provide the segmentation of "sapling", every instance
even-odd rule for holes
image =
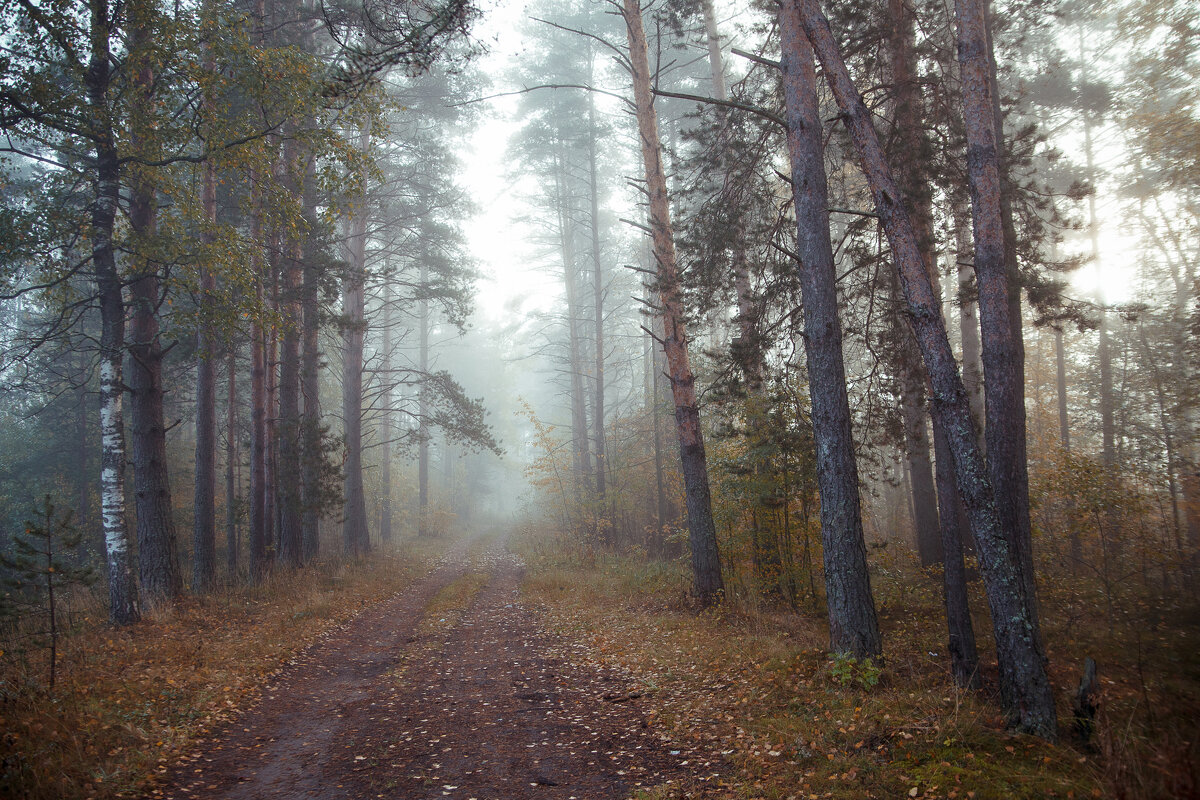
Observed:
[[[0,554],[0,566],[6,574],[3,579],[4,594],[0,598],[0,613],[11,618],[44,613],[48,622],[49,670],[49,687],[53,689],[56,681],[57,651],[59,632],[56,603],[63,589],[72,585],[90,585],[97,578],[91,566],[74,566],[63,561],[62,554],[78,549],[83,533],[74,527],[71,510],[59,516],[48,493],[32,521],[27,521],[24,532],[13,537],[11,553]]]

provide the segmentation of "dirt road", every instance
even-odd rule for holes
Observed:
[[[521,604],[518,589],[522,568],[517,559],[497,544],[467,555],[466,550],[447,557],[421,582],[391,599],[375,605],[300,654],[263,693],[260,702],[215,738],[203,742],[192,760],[176,765],[157,797],[250,800],[273,798],[357,798],[518,800],[522,798],[592,799],[632,797],[639,789],[663,785],[663,797],[689,778],[689,754],[673,748],[648,726],[639,705],[639,688],[617,674],[585,663],[578,645],[545,632],[535,611]]]

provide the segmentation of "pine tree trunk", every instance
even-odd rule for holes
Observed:
[[[869,114],[851,80],[828,25],[815,0],[785,0],[800,9],[802,24],[816,51],[853,140],[878,213],[894,252],[916,337],[933,386],[932,409],[946,435],[954,464],[956,483],[970,523],[985,582],[1000,665],[1004,709],[1010,723],[1020,730],[1053,740],[1057,735],[1053,693],[1046,670],[1046,661],[1036,620],[1009,536],[998,513],[987,462],[979,448],[965,390],[963,386],[911,220],[898,200],[901,196],[884,159]]]
[[[381,403],[382,408],[381,433],[382,446],[381,461],[380,537],[384,543],[390,543],[393,537],[392,530],[392,498],[393,490],[392,481],[393,419],[392,330],[393,321],[392,312],[392,286],[390,278],[384,278],[382,305],[382,333],[383,337],[380,369],[383,376]]]
[[[301,345],[300,390],[302,398],[300,426],[301,449],[300,486],[301,525],[301,562],[307,564],[317,556],[320,548],[319,533],[320,511],[320,480],[323,462],[320,391],[320,356],[319,335],[321,312],[319,297],[319,275],[310,235],[304,251],[303,282],[301,292]],[[310,229],[318,224],[315,191],[314,161],[310,157],[306,166],[303,191],[305,214]]]
[[[115,625],[135,624],[141,616],[129,549],[129,538],[126,520],[124,474],[126,459],[123,414],[123,367],[125,340],[125,305],[112,240],[120,199],[120,165],[109,115],[109,90],[111,82],[110,9],[107,0],[88,0],[90,51],[86,78],[89,109],[89,122],[95,154],[96,196],[90,210],[92,258],[98,288],[101,317],[100,357],[101,519],[104,537],[110,601],[109,618]]]
[[[239,568],[239,552],[237,511],[238,501],[237,468],[239,456],[239,434],[237,422],[237,385],[236,380],[237,358],[237,344],[231,344],[228,355],[227,368],[226,449],[226,467],[225,482],[227,565],[228,581],[235,582]]]
[[[605,381],[604,296],[605,290],[600,235],[598,170],[597,165],[597,145],[594,95],[589,93],[589,123],[588,156],[590,208],[590,224],[593,286],[594,336],[593,435],[595,446],[596,472],[596,499],[600,541],[612,544],[609,514],[607,503],[607,465],[605,453]]]
[[[828,202],[816,73],[812,49],[801,29],[795,9],[784,4],[779,15],[784,90],[793,194],[798,228],[799,273],[804,311],[805,348],[815,445],[831,651],[865,658],[879,655],[882,647],[870,584],[860,509],[859,485],[842,349],[842,330],[837,311],[836,275],[829,233]]]
[[[634,88],[636,113],[647,188],[649,194],[651,227],[657,264],[657,283],[664,326],[663,344],[672,389],[687,507],[695,594],[703,604],[718,602],[723,589],[715,526],[713,521],[705,451],[694,376],[690,367],[665,174],[663,167],[656,112],[653,105],[647,47],[639,0],[623,0],[623,14],[626,25]]]
[[[888,56],[893,90],[895,132],[893,138],[895,151],[905,156],[892,162],[898,164],[896,177],[915,228],[926,263],[933,266],[936,256],[936,241],[933,230],[932,195],[926,171],[932,155],[925,138],[923,110],[914,72],[914,18],[904,0],[887,0],[890,23]],[[930,453],[930,435],[926,417],[926,378],[908,322],[898,315],[899,367],[901,390],[901,411],[913,496],[913,520],[919,557],[924,567],[943,560],[937,499]]]
[[[1064,334],[1061,328],[1054,328],[1055,346],[1057,404],[1060,442],[1065,450],[1069,452],[1071,448],[1069,423],[1067,403]]]
[[[418,364],[421,377],[418,392],[418,537],[423,538],[432,535],[428,517],[429,493],[429,444],[431,436],[428,422],[429,416],[429,391],[427,387],[429,359],[430,314],[426,288],[428,281],[428,270],[424,253],[421,253],[419,280],[422,294],[419,304],[418,324],[419,328],[419,343]]]
[[[284,257],[283,278],[280,296],[281,337],[279,358],[278,419],[275,438],[277,458],[275,472],[278,524],[277,559],[294,568],[302,564],[301,522],[302,513],[300,488],[302,451],[300,444],[300,344],[302,319],[300,298],[303,268],[297,243],[291,242]]]
[[[142,252],[134,254],[136,276],[130,286],[131,307],[129,376],[132,446],[137,514],[139,581],[144,599],[151,603],[170,602],[181,596],[182,586],[166,456],[166,428],[164,418],[162,372],[164,354],[159,337],[158,307],[161,300],[159,266],[154,256],[158,195],[143,168],[134,167],[131,181],[130,224]],[[131,144],[136,152],[152,157],[156,148],[153,113],[155,99],[151,41],[152,7],[141,1],[129,7],[130,54],[136,103],[131,122]]]
[[[968,395],[972,416],[980,434],[979,439],[981,448],[986,449],[984,434],[986,430],[986,417],[983,382],[983,372],[977,299],[978,295],[974,265],[974,250],[971,237],[969,210],[964,202],[955,202],[953,209],[953,219],[955,231],[955,254],[958,277],[960,320],[960,333],[962,345],[963,380]]]
[[[266,330],[259,317],[252,322],[250,339],[251,361],[251,384],[250,403],[251,433],[249,525],[248,543],[250,576],[253,581],[261,579],[269,568],[268,547],[269,533],[267,470],[268,454],[268,395],[266,389],[267,359]],[[261,252],[258,267],[259,275],[255,282],[256,308],[262,309],[264,301]],[[257,210],[251,225],[251,240],[261,242],[261,227]]]
[[[1006,526],[1011,526],[1014,547],[1036,626],[1039,621],[1029,502],[1025,393],[1025,353],[1016,231],[1012,200],[1016,188],[1010,178],[990,21],[989,0],[974,0],[986,49],[986,59],[965,57],[961,44],[964,30],[960,27],[960,62],[972,61],[970,69],[963,67],[963,73],[986,68],[987,94],[996,162],[999,226],[1002,235],[1003,271],[980,281],[980,314],[983,352],[989,455],[994,441],[1001,449],[989,457],[998,507]],[[982,94],[966,91],[967,81],[964,76],[964,108],[978,106],[980,128],[973,134],[972,113],[967,111],[969,179],[971,170],[971,139],[982,135],[983,115],[987,113]],[[999,311],[999,297],[994,304],[982,300],[1000,289],[984,287],[992,281],[1000,284],[1002,278],[1007,310],[1003,318],[991,316]],[[998,361],[1003,364],[1004,377],[995,381],[988,369]],[[980,270],[978,240],[976,246],[976,272]],[[977,157],[986,155],[987,147],[975,149]]]
[[[582,337],[580,331],[580,305],[575,258],[573,222],[566,172],[566,156],[561,145],[556,161],[556,186],[560,241],[563,263],[568,333],[568,366],[569,374],[575,473],[573,482],[574,498],[581,514],[592,493],[592,464],[588,431],[586,398],[583,384]]]
[[[216,572],[216,420],[216,338],[210,323],[202,316],[215,301],[215,276],[207,266],[201,266],[200,279],[201,316],[197,333],[196,414],[196,433],[193,541],[193,572],[192,591],[207,592],[212,586]],[[210,246],[215,238],[213,228],[216,224],[216,166],[210,161],[204,164],[201,195],[203,217],[201,239],[203,244]],[[206,68],[212,70],[211,57],[206,56]]]
[[[344,541],[347,552],[359,557],[368,552],[370,546],[363,477],[362,428],[363,406],[363,354],[365,331],[365,300],[367,213],[364,198],[360,198],[350,223],[350,233],[347,245],[348,263],[342,282],[345,325],[343,336],[343,413],[346,448],[344,491]],[[365,154],[368,148],[370,135],[369,129],[365,123],[360,131],[359,150]]]

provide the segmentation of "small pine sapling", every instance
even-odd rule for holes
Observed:
[[[3,586],[4,592],[0,599],[0,615],[15,618],[44,614],[47,622],[47,628],[34,634],[47,636],[49,650],[49,686],[52,690],[55,686],[59,629],[56,605],[63,589],[72,585],[91,585],[97,578],[91,566],[78,567],[65,563],[61,555],[77,550],[82,539],[82,532],[74,528],[71,510],[59,516],[50,497],[46,495],[41,509],[35,513],[35,521],[27,521],[24,532],[13,537],[11,553],[0,555],[0,568],[4,570]]]

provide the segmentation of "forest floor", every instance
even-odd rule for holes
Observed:
[[[579,657],[587,649],[546,631],[538,614],[521,600],[519,586],[524,571],[518,559],[493,539],[450,551],[430,574],[396,596],[370,607],[296,656],[262,692],[257,703],[212,737],[195,741],[193,753],[172,767],[152,797],[251,800],[274,798],[475,798],[493,800],[529,798],[592,799],[629,797],[644,788],[692,783],[710,776],[715,766],[689,750],[669,744],[648,723],[640,703],[643,693],[624,672]]]

